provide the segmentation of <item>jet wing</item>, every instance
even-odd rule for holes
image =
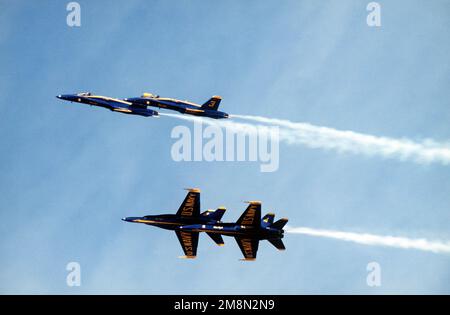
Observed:
[[[118,108],[118,106],[116,106],[102,98],[98,97],[88,96],[89,97],[84,97],[85,101],[86,99],[89,105],[94,105],[99,106],[112,110],[116,108]]]
[[[239,237],[235,237],[236,240],[244,256],[244,260],[255,260],[256,258],[257,253],[259,244],[259,240],[257,239],[243,238]]]
[[[198,217],[200,214],[200,190],[198,189],[189,189],[189,191],[185,198],[183,202],[180,206],[176,214],[177,216],[186,217]]]
[[[258,201],[248,201],[249,205],[242,215],[241,216],[237,221],[236,223],[240,225],[252,226],[259,227],[261,226],[261,203]]]
[[[185,256],[181,258],[195,258],[197,250],[199,237],[199,233],[197,232],[176,231],[176,234],[179,240],[184,252]]]

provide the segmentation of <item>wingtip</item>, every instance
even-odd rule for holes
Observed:
[[[184,259],[194,259],[197,257],[195,256],[180,256],[177,258]]]
[[[261,201],[253,200],[255,201],[244,201],[244,203],[252,204],[256,204],[261,205]]]
[[[200,193],[201,192],[199,188],[184,188],[184,190],[186,190],[190,192],[195,192]]]

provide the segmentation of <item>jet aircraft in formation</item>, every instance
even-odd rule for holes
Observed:
[[[239,219],[234,223],[223,223],[221,219],[226,209],[221,207],[214,211],[210,210],[200,213],[200,189],[189,189],[188,193],[176,214],[148,215],[141,217],[128,217],[121,219],[128,222],[141,223],[175,231],[181,245],[185,254],[182,258],[195,258],[197,254],[198,241],[200,232],[205,232],[218,246],[224,246],[222,235],[234,237],[244,257],[244,260],[255,260],[258,249],[259,241],[263,240],[267,240],[279,250],[286,250],[282,240],[284,231],[283,228],[288,221],[284,218],[274,222],[275,215],[272,213],[267,214],[261,220],[261,202],[257,201],[248,201],[249,205]]]
[[[141,223],[175,231],[185,254],[184,258],[195,258],[197,254],[198,241],[200,232],[205,232],[219,246],[224,245],[222,235],[234,237],[243,255],[245,260],[255,260],[260,240],[267,240],[279,250],[285,250],[282,240],[284,232],[283,228],[288,221],[284,218],[274,222],[274,214],[270,213],[261,218],[261,203],[257,201],[249,201],[249,206],[235,223],[225,223],[221,221],[226,209],[221,207],[214,211],[210,209],[200,214],[200,189],[189,189],[188,193],[176,214],[148,215],[141,217],[127,217],[122,219],[128,222]],[[221,96],[214,96],[202,105],[170,98],[163,98],[146,92],[140,97],[120,99],[96,95],[87,92],[85,93],[58,95],[57,98],[68,101],[81,103],[106,108],[110,110],[127,114],[144,116],[146,117],[159,115],[157,111],[147,108],[152,107],[163,108],[180,112],[180,113],[217,119],[228,118],[228,114],[218,110],[221,100]]]
[[[109,110],[133,115],[138,115],[147,117],[152,116],[158,116],[158,112],[154,110],[149,109],[145,106],[136,105],[130,102],[124,100],[107,97],[103,96],[95,95],[89,92],[84,93],[59,95],[58,94],[57,98],[68,101],[72,102],[76,102],[86,104],[93,106],[97,106],[109,109]]]
[[[58,95],[57,98],[68,101],[81,103],[106,108],[110,110],[127,114],[138,115],[147,117],[152,116],[158,116],[158,112],[147,107],[154,107],[167,109],[190,115],[207,117],[216,119],[229,118],[228,114],[218,110],[222,98],[219,96],[214,96],[202,105],[196,104],[191,102],[179,100],[171,98],[164,98],[149,93],[145,93],[140,97],[127,98],[123,99],[119,99],[96,95],[89,92],[83,93]]]

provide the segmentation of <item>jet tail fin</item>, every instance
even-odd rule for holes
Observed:
[[[283,242],[281,238],[277,238],[279,239],[268,239],[269,242],[275,247],[279,250],[284,250],[286,249]]]
[[[272,224],[272,227],[278,229],[283,229],[283,228],[286,224],[288,221],[288,219],[284,218],[281,219]]]
[[[218,110],[220,103],[222,98],[219,96],[213,96],[206,102],[200,107],[203,109],[214,110]]]
[[[268,227],[272,225],[274,221],[275,214],[271,213],[267,213],[262,219],[261,224],[262,227]]]
[[[208,217],[208,219],[216,221],[220,221],[226,210],[227,209],[223,207],[219,207],[218,209],[214,211],[212,210],[208,210],[202,213],[201,216],[206,217]]]

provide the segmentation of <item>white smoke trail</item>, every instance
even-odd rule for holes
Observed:
[[[450,242],[434,241],[430,241],[426,239],[412,239],[404,237],[384,236],[371,234],[347,232],[340,231],[316,229],[305,227],[289,227],[289,226],[284,229],[288,233],[301,234],[313,236],[331,238],[365,245],[376,246],[383,246],[407,249],[414,249],[436,253],[450,254]]]
[[[160,113],[159,115],[172,117],[184,120],[195,122],[203,123],[208,125],[221,127],[224,128],[228,128],[229,130],[237,133],[242,132],[248,134],[256,133],[261,135],[261,133],[265,133],[269,134],[271,132],[267,125],[258,125],[254,124],[237,122],[229,120],[222,120],[206,119],[202,117],[193,116],[176,114]],[[295,141],[295,137],[289,137],[289,135],[282,135],[280,131],[280,139],[278,140],[289,142]]]
[[[285,129],[290,138],[295,138],[294,143],[300,143],[313,148],[333,149],[339,152],[345,152],[370,156],[380,156],[388,158],[396,158],[402,161],[409,160],[419,163],[427,163],[438,162],[445,165],[450,164],[450,144],[446,144],[438,143],[432,140],[426,140],[422,142],[415,142],[408,139],[396,139],[384,137],[380,137],[348,131],[337,130],[332,128],[316,126],[306,123],[293,122],[286,120],[267,118],[258,116],[238,115],[233,115],[233,117],[278,126]]]
[[[216,120],[186,115],[172,114],[165,114],[163,113],[159,115],[166,116],[228,128],[235,132],[245,132],[250,133],[258,131],[260,135],[263,132],[271,133],[267,126],[270,125],[279,127],[279,141],[283,141],[290,145],[305,145],[312,148],[332,149],[344,153],[362,154],[368,156],[379,156],[387,158],[396,158],[402,161],[409,160],[419,163],[429,163],[438,162],[445,165],[450,164],[450,145],[428,140],[421,142],[416,142],[406,139],[396,139],[384,137],[379,137],[358,133],[351,131],[342,131],[331,128],[316,126],[306,123],[298,123],[285,120],[267,118],[257,116],[235,115],[231,117],[258,122],[259,124],[246,123],[227,120]]]

